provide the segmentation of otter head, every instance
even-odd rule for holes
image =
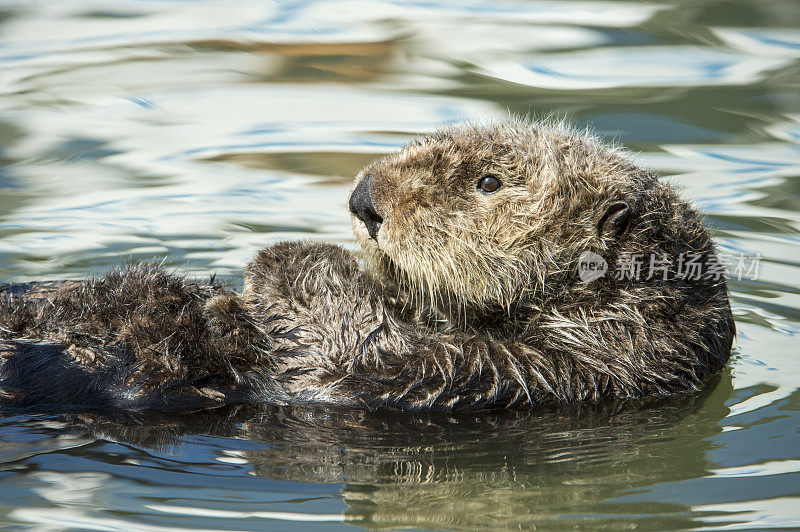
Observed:
[[[522,304],[536,307],[549,298],[562,297],[577,280],[575,264],[581,252],[588,249],[603,252],[623,242],[635,212],[636,193],[650,177],[593,139],[557,125],[531,124],[521,120],[481,126],[471,125],[452,127],[411,143],[399,151],[366,167],[357,177],[349,200],[354,232],[373,265],[381,273],[443,312],[479,315],[511,309]]]

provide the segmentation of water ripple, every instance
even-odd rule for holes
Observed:
[[[702,208],[724,254],[761,257],[758,279],[731,277],[730,285],[738,334],[731,366],[699,395],[527,412],[485,413],[475,416],[372,416],[365,413],[282,409],[204,413],[172,419],[17,416],[0,419],[0,501],[4,524],[48,529],[145,530],[378,527],[440,529],[601,528],[705,529],[792,527],[797,523],[800,302],[800,105],[796,91],[800,41],[795,0],[638,2],[620,1],[415,0],[183,1],[171,0],[6,0],[0,10],[0,268],[3,280],[80,277],[109,269],[127,260],[156,260],[199,278],[215,273],[239,283],[243,266],[258,248],[280,239],[313,237],[354,247],[345,200],[352,178],[364,165],[442,124],[509,114],[560,115],[634,149],[634,159],[675,183]]]

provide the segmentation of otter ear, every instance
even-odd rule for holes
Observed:
[[[631,215],[631,209],[628,203],[624,201],[616,201],[607,207],[598,224],[597,228],[599,236],[612,235],[616,237],[620,235],[627,229]]]

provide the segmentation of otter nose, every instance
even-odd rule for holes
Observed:
[[[356,217],[364,223],[371,238],[377,240],[377,235],[383,219],[376,211],[373,204],[370,190],[371,176],[368,173],[354,189],[349,199],[349,209]]]

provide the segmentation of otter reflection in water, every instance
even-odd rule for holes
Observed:
[[[234,293],[221,285],[192,283],[153,267],[131,267],[88,282],[10,287],[0,301],[1,395],[5,404],[20,407],[50,405],[138,410],[177,410],[239,403],[316,404],[413,411],[552,404],[664,394],[697,389],[728,360],[734,329],[724,278],[707,271],[690,279],[680,272],[686,253],[709,263],[717,262],[714,246],[697,213],[668,186],[596,140],[556,125],[512,121],[481,126],[465,125],[442,130],[366,167],[358,176],[348,204],[367,266],[362,267],[351,252],[330,244],[286,242],[263,249],[247,267],[243,293]],[[659,275],[609,275],[588,279],[578,274],[579,259],[588,252],[611,261],[632,254],[661,258]]]
[[[706,455],[714,446],[713,436],[720,432],[719,421],[729,412],[724,403],[731,393],[731,377],[726,373],[705,392],[670,397],[512,410],[458,414],[426,413],[385,415],[350,409],[311,410],[297,407],[232,407],[195,416],[126,418],[114,421],[84,414],[69,417],[72,432],[125,444],[135,461],[138,447],[152,468],[180,469],[184,452],[194,471],[199,466],[192,434],[210,434],[219,438],[203,438],[204,447],[212,449],[212,469],[218,474],[240,474],[293,482],[341,484],[346,520],[365,527],[485,530],[543,528],[598,528],[613,519],[613,527],[641,526],[645,515],[651,529],[684,529],[694,526],[691,502],[659,502],[660,495],[647,492],[649,486],[705,476],[712,465]],[[626,502],[626,511],[621,514],[619,504],[605,506],[610,500],[640,492],[646,496]],[[166,501],[160,511],[179,514],[195,504],[178,499],[171,509]],[[226,509],[252,511],[252,502],[230,500]],[[229,473],[218,471],[222,464],[230,464],[235,457]],[[270,482],[266,489],[281,490],[281,486]],[[107,458],[116,463],[118,455]]]

